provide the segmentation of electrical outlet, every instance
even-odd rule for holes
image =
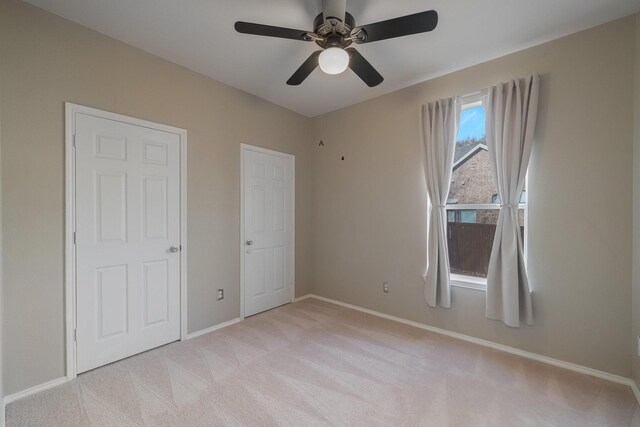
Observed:
[[[385,293],[389,293],[389,283],[388,281],[384,281],[383,284],[383,292]]]
[[[217,301],[224,299],[224,289],[218,289],[217,292]]]

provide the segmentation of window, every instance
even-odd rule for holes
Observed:
[[[477,223],[477,210],[450,210],[448,213],[448,222],[465,223]]]
[[[451,185],[447,201],[447,236],[452,284],[477,289],[486,289],[486,278],[500,206],[500,202],[493,176],[485,139],[485,113],[478,95],[475,99],[470,97],[462,109],[455,153]],[[519,222],[523,239],[526,235],[527,199],[526,191],[522,193],[519,211]]]
[[[520,204],[526,204],[526,190],[523,190],[520,199]],[[500,199],[498,195],[496,194],[495,193],[492,197],[492,203],[495,204],[500,204]]]

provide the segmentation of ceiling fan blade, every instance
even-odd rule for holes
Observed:
[[[346,50],[350,56],[349,67],[370,87],[378,86],[384,79],[377,71],[358,51],[353,48],[347,48]]]
[[[318,58],[322,51],[316,51],[310,55],[308,59],[299,67],[289,79],[286,83],[290,85],[296,86],[301,84],[319,65]]]
[[[366,25],[359,27],[366,32],[366,37],[361,43],[366,43],[420,33],[432,31],[437,26],[438,20],[438,13],[434,10],[423,12]]]
[[[237,32],[247,34],[281,38],[305,41],[310,41],[311,39],[307,37],[308,32],[306,31],[286,28],[266,25],[239,21],[233,25]]]

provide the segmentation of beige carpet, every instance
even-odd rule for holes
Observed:
[[[618,426],[637,425],[640,420],[640,409],[628,387],[593,378],[446,337],[316,300],[310,299],[255,316],[233,326],[185,342],[175,343],[83,374],[75,381],[10,404],[7,409],[7,426],[217,426],[319,425],[366,426],[584,426],[601,425]]]

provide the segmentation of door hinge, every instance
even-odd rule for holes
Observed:
[[[75,245],[77,240],[76,237],[76,233],[74,230],[73,235],[73,244]]]
[[[72,145],[75,149],[76,147],[76,136],[75,132],[72,136]]]
[[[73,335],[74,342],[77,342],[77,329],[75,329],[74,328]]]

